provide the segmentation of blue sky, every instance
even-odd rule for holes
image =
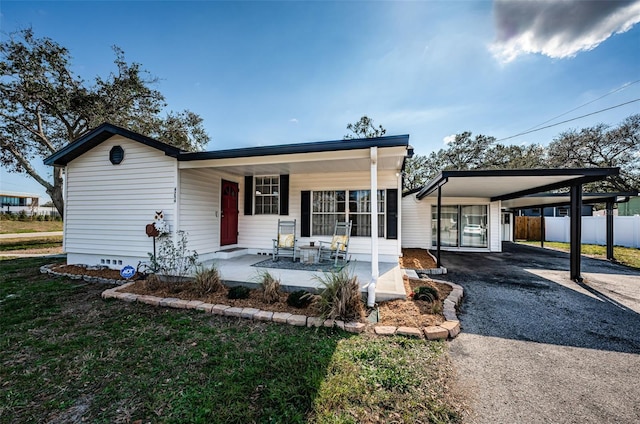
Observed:
[[[129,62],[135,61],[161,80],[157,87],[166,97],[170,110],[189,109],[201,115],[212,140],[208,150],[340,139],[347,133],[345,126],[366,114],[387,129],[387,134],[407,134],[418,155],[442,148],[448,136],[465,131],[502,138],[518,134],[586,103],[593,102],[545,125],[552,124],[640,98],[640,15],[640,1],[613,2],[609,1],[522,2],[504,1],[340,2],[241,2],[99,1],[38,2],[1,0],[0,5],[0,38],[5,39],[10,32],[32,26],[37,37],[48,36],[72,51],[74,71],[88,80],[114,71],[112,45],[122,47]],[[507,141],[503,143],[547,143],[564,130],[603,123],[615,125],[633,113],[640,113],[640,101]],[[0,190],[45,193],[35,181],[1,171]]]

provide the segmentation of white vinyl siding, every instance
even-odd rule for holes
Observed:
[[[101,258],[113,258],[135,266],[139,260],[148,260],[148,252],[153,252],[153,241],[145,234],[145,225],[153,222],[156,211],[162,210],[172,230],[175,228],[175,209],[174,194],[177,178],[176,159],[167,156],[161,151],[119,136],[113,136],[69,163],[66,170],[65,249],[69,256],[69,263],[74,263],[74,256],[96,259],[88,265],[99,264]],[[120,165],[110,164],[109,151],[114,145],[120,145],[124,150],[124,159]]]
[[[219,174],[209,169],[181,169],[180,174],[180,229],[188,234],[188,249],[197,251],[201,255],[213,252],[219,248],[220,230],[220,224],[219,219],[221,178]]]
[[[431,213],[430,204],[427,204],[427,201],[420,201],[412,194],[402,198],[401,204],[402,212],[401,239],[403,248],[420,248],[427,249],[431,248]]]

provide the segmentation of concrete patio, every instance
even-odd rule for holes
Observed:
[[[215,259],[204,262],[204,266],[214,264],[219,268],[223,280],[232,283],[249,283],[256,284],[258,273],[265,270],[270,272],[273,276],[279,279],[283,288],[290,290],[303,289],[314,289],[320,287],[320,282],[315,278],[322,275],[321,271],[314,272],[308,271],[255,267],[251,265],[265,260],[269,256],[259,255],[244,254],[233,257]],[[406,297],[402,276],[402,271],[397,263],[387,263],[379,262],[379,277],[376,286],[376,301],[382,301]],[[347,266],[350,273],[357,275],[362,291],[366,292],[371,279],[371,262],[351,261]],[[286,261],[291,259],[284,258],[280,260]]]

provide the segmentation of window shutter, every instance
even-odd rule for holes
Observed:
[[[386,215],[387,239],[398,239],[398,227],[397,223],[398,209],[398,189],[386,189]]]
[[[311,237],[311,191],[301,191],[301,237]]]
[[[254,193],[253,186],[253,176],[245,176],[244,193],[244,215],[252,215],[253,211],[253,197]]]
[[[280,210],[279,215],[289,215],[289,175],[280,175],[280,180],[279,185],[280,183],[279,192]]]

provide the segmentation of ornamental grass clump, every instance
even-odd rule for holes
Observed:
[[[199,295],[205,295],[216,292],[221,291],[224,287],[218,268],[214,265],[207,267],[200,265],[198,267],[194,277],[193,285]]]
[[[268,271],[264,270],[258,274],[258,279],[260,290],[262,291],[263,301],[267,303],[274,303],[278,301],[280,297],[280,281],[276,278],[271,275]]]
[[[319,295],[318,306],[323,319],[359,320],[363,317],[364,311],[359,284],[356,276],[350,275],[346,268],[336,272],[329,272],[315,278],[323,285]]]

